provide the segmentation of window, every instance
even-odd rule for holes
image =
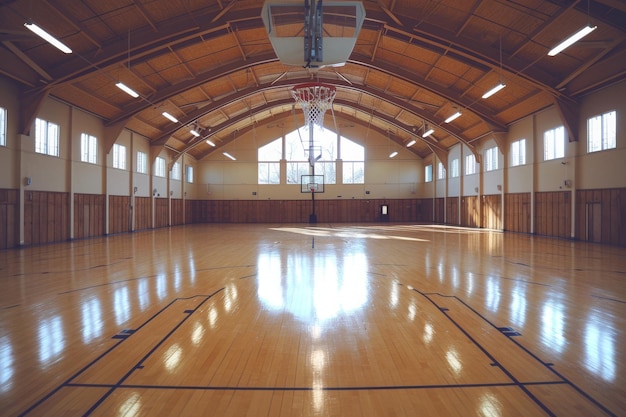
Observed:
[[[432,164],[430,165],[425,166],[425,182],[432,182],[433,178],[432,177]]]
[[[450,164],[450,177],[454,178],[459,177],[459,160],[460,159],[456,158],[452,160]]]
[[[342,136],[340,139],[341,158],[343,159],[343,184],[364,184],[365,148],[353,141]]]
[[[0,107],[0,146],[6,146],[7,121],[7,110],[4,108]]]
[[[607,113],[589,118],[587,122],[588,144],[587,149],[588,153],[604,150],[616,148],[616,111],[612,111]]]
[[[516,141],[511,144],[511,166],[518,166],[526,164],[526,139],[521,139]]]
[[[544,133],[544,161],[546,161],[564,157],[565,134],[563,125],[554,129],[549,130]]]
[[[113,167],[119,169],[126,170],[126,147],[118,144],[113,144]]]
[[[193,166],[187,165],[186,168],[186,182],[188,183],[192,183],[194,182],[193,171]]]
[[[437,179],[440,180],[445,179],[446,175],[446,171],[444,166],[442,162],[439,162],[437,166]]]
[[[476,160],[474,154],[470,154],[465,156],[465,175],[469,175],[476,174],[477,172],[477,167]]]
[[[59,125],[38,118],[36,119],[35,152],[55,156],[59,156]]]
[[[138,153],[137,151],[137,172],[139,173],[146,174],[148,173],[147,164],[147,154],[143,152],[139,151]]]
[[[280,161],[282,157],[282,138],[279,138],[259,148],[257,152],[258,158],[258,184],[280,184]]]
[[[171,172],[171,179],[176,180],[180,180],[181,178],[181,165],[179,162],[175,162],[173,165]]]
[[[154,175],[158,177],[165,177],[165,171],[166,173],[165,164],[165,159],[161,157],[157,157],[155,163],[155,171]]]
[[[97,142],[97,138],[85,133],[81,133],[81,161],[90,163],[95,164],[96,162]]]
[[[490,171],[497,170],[498,168],[498,149],[497,147],[493,147],[488,149],[485,151],[485,171]]]

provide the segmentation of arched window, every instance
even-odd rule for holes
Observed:
[[[321,129],[315,129],[313,147],[310,146],[309,131],[307,127],[296,129],[285,136],[286,144],[285,143],[287,166],[287,184],[300,184],[301,176],[311,174],[309,155],[310,153],[315,160],[315,175],[324,175],[324,184],[336,184],[337,133],[325,128]]]
[[[258,184],[280,184],[280,160],[282,157],[282,138],[279,138],[263,146],[258,149]]]
[[[364,184],[364,147],[347,138],[341,136],[341,157],[343,161],[343,184]]]

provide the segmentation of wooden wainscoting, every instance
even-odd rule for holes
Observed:
[[[309,217],[312,212],[312,200],[195,200],[186,202],[186,223],[305,223],[309,221]],[[381,221],[404,222],[432,222],[432,199],[399,199],[395,200],[381,199],[371,199],[321,200],[317,199],[315,203],[315,212],[318,222],[376,222]],[[385,203],[388,208],[388,216],[381,216],[381,207]]]
[[[459,225],[459,197],[448,197],[446,200],[446,224]]]
[[[443,224],[445,221],[445,209],[446,207],[445,202],[445,198],[440,197],[435,199],[435,217],[434,222],[437,223]]]
[[[502,207],[502,198],[500,194],[493,195],[482,195],[482,216],[481,227],[492,229],[500,230],[503,228]]]
[[[614,189],[576,190],[576,204],[575,237],[582,240],[611,244],[626,245],[626,188],[618,188]]]
[[[480,203],[479,196],[462,196],[461,199],[461,226],[470,227],[480,227]]]
[[[181,225],[185,223],[185,218],[184,204],[182,199],[171,199],[171,226],[177,225]]]
[[[126,232],[130,232],[132,230],[131,223],[131,200],[129,196],[113,196],[109,196],[109,233],[114,234]]]
[[[531,232],[531,193],[514,193],[505,195],[504,222],[504,230],[516,232],[527,233]]]
[[[568,238],[571,236],[571,191],[562,191],[560,192],[539,192],[535,193],[535,234],[555,237]]]
[[[63,192],[26,191],[24,205],[24,245],[61,242],[69,239],[70,233],[69,221],[70,217],[69,202],[69,193]]]
[[[3,249],[15,247],[19,245],[19,190],[15,189],[0,189],[0,249]]]
[[[105,234],[105,206],[106,196],[94,194],[74,194],[74,217],[73,221],[74,227],[74,238],[86,238],[90,237],[101,236]]]
[[[169,224],[169,198],[155,198],[155,221],[154,228],[167,227]]]
[[[134,230],[141,230],[148,229],[152,228],[152,197],[135,197],[134,210],[135,221],[134,226]]]

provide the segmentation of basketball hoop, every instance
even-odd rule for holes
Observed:
[[[332,107],[332,103],[336,95],[336,89],[333,85],[321,83],[305,83],[294,86],[292,90],[292,96],[299,107],[303,110],[305,118],[305,125],[309,127],[313,125],[322,128],[323,124],[324,115],[327,110]]]

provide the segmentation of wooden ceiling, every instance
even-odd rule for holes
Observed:
[[[263,0],[0,0],[0,72],[24,85],[20,132],[27,133],[41,103],[50,95],[104,118],[107,152],[124,127],[151,139],[154,154],[165,148],[175,158],[185,152],[200,160],[247,130],[291,116],[294,104],[290,91],[295,84],[316,80],[336,85],[337,93],[333,108],[336,117],[377,130],[402,145],[416,138],[418,142],[409,149],[424,158],[434,152],[443,158],[450,147],[462,141],[473,150],[483,137],[501,138],[511,123],[552,105],[558,107],[572,141],[578,131],[578,102],[581,96],[626,77],[626,4],[621,0],[363,0],[367,17],[347,65],[315,71],[281,64],[275,55],[260,17]],[[74,51],[69,55],[63,54],[28,31],[22,24],[31,20],[55,35]],[[599,27],[584,39],[553,58],[546,54],[552,47],[588,23]],[[480,97],[502,79],[507,87],[486,100]],[[120,80],[141,95],[136,100],[114,86]],[[425,140],[421,136],[425,123],[437,130]],[[444,120],[458,109],[463,115],[448,125]],[[180,121],[174,124],[162,116],[166,110]],[[197,138],[189,132],[192,126],[202,134]],[[206,144],[208,137],[217,147]]]

